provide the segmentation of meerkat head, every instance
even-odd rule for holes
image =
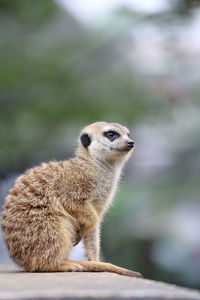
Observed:
[[[90,158],[104,162],[107,161],[113,163],[121,162],[125,162],[128,158],[133,150],[134,144],[129,135],[129,130],[125,127],[119,124],[115,123],[100,122],[96,122],[89,125],[82,130],[80,136],[80,141],[77,154],[81,152],[83,154]]]

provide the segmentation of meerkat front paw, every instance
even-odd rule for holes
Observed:
[[[79,227],[79,229],[77,229],[76,234],[75,240],[73,244],[73,246],[76,246],[82,239],[86,234],[88,231],[90,227],[87,226],[83,224],[80,224]]]
[[[74,242],[73,245],[74,246],[78,245],[79,243],[82,239],[81,228],[79,228],[76,232],[76,237]]]

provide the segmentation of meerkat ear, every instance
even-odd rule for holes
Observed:
[[[91,140],[90,136],[86,133],[83,133],[80,138],[83,146],[86,148],[91,144]]]

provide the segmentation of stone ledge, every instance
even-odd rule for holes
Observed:
[[[4,264],[0,264],[0,300],[43,300],[88,299],[124,299],[147,300],[175,299],[179,300],[190,299],[200,300],[200,292],[176,286],[150,280],[142,279],[136,279],[109,273],[28,273],[20,271],[13,265]]]

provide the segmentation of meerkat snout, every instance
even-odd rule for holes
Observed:
[[[129,141],[128,140],[127,145],[130,149],[133,148],[135,143],[133,141]]]

